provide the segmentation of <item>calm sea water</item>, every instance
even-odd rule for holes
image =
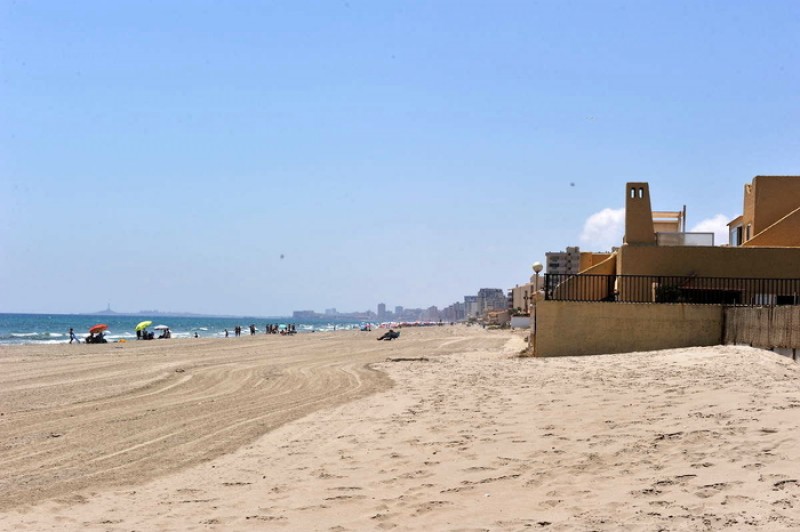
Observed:
[[[294,324],[298,333],[309,332],[359,328],[362,324],[357,322],[342,320],[337,321],[313,320],[300,322],[288,317],[151,317],[143,315],[103,315],[23,314],[0,314],[0,344],[53,344],[69,342],[69,327],[74,328],[77,337],[83,339],[88,335],[88,329],[96,324],[105,324],[109,327],[105,337],[110,341],[136,338],[135,325],[146,320],[153,320],[149,330],[158,325],[166,325],[170,328],[173,338],[190,338],[196,334],[200,337],[224,337],[224,331],[227,327],[232,337],[235,326],[239,325],[243,328],[242,335],[249,335],[249,324],[255,324],[259,334],[264,334],[266,324],[276,324],[281,325]]]

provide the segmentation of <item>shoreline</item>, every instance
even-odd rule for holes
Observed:
[[[51,527],[97,530],[198,529],[372,530],[575,529],[740,529],[746,525],[785,531],[799,527],[800,486],[795,457],[800,439],[800,367],[771,353],[744,347],[691,348],[657,352],[548,359],[517,358],[522,335],[455,327],[420,331],[393,342],[368,342],[355,335],[333,348],[347,351],[347,359],[378,358],[371,367],[386,374],[395,385],[340,404],[325,405],[214,458],[151,479],[110,487],[95,482],[79,492],[67,492],[32,507],[7,508],[0,513],[0,529],[34,530]],[[386,357],[425,356],[427,361],[385,362]],[[231,362],[222,352],[198,362]],[[331,334],[324,342],[339,344],[339,338]]]

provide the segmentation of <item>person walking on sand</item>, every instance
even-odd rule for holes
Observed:
[[[73,342],[74,341],[78,343],[80,343],[80,341],[75,334],[73,328],[70,328],[69,331],[70,340],[69,343],[72,344]]]

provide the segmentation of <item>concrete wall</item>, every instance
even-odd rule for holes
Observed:
[[[563,356],[634,352],[683,347],[717,345],[721,343],[723,326],[723,310],[722,306],[702,305],[691,305],[588,303],[553,301],[537,301],[535,335],[533,342],[535,356]]]
[[[736,307],[725,309],[725,343],[731,345],[739,345],[743,344],[768,349],[778,348],[791,349],[800,349],[800,306],[780,306],[776,307],[750,308]]]
[[[753,236],[764,230],[800,206],[800,176],[756,176],[753,180],[749,196],[746,190],[745,203],[745,217],[752,211]]]
[[[581,252],[580,257],[580,264],[579,273],[590,273],[586,271],[607,261],[614,254],[611,252]]]
[[[775,223],[762,231],[745,243],[743,246],[752,247],[800,247],[800,207]]]
[[[593,266],[584,271],[580,272],[583,274],[600,275],[615,275],[617,272],[617,251],[607,255],[603,261],[593,263]]]
[[[705,277],[766,278],[788,279],[800,277],[800,248],[716,247],[694,247],[690,246],[672,247],[644,246],[624,246],[619,251],[618,268],[619,274],[632,275],[647,275],[682,276],[693,275]]]
[[[523,328],[526,329],[530,328],[530,318],[527,316],[512,316],[511,318],[510,327],[513,329]]]

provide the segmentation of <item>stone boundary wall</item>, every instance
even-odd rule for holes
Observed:
[[[718,345],[722,343],[724,313],[721,305],[652,304],[628,304],[588,302],[538,301],[536,305],[536,329],[532,342],[535,356],[562,356],[608,354],[685,347]]]
[[[728,345],[745,345],[772,350],[782,355],[800,361],[800,306],[777,306],[760,308],[744,307],[732,307],[724,309],[724,343]]]

